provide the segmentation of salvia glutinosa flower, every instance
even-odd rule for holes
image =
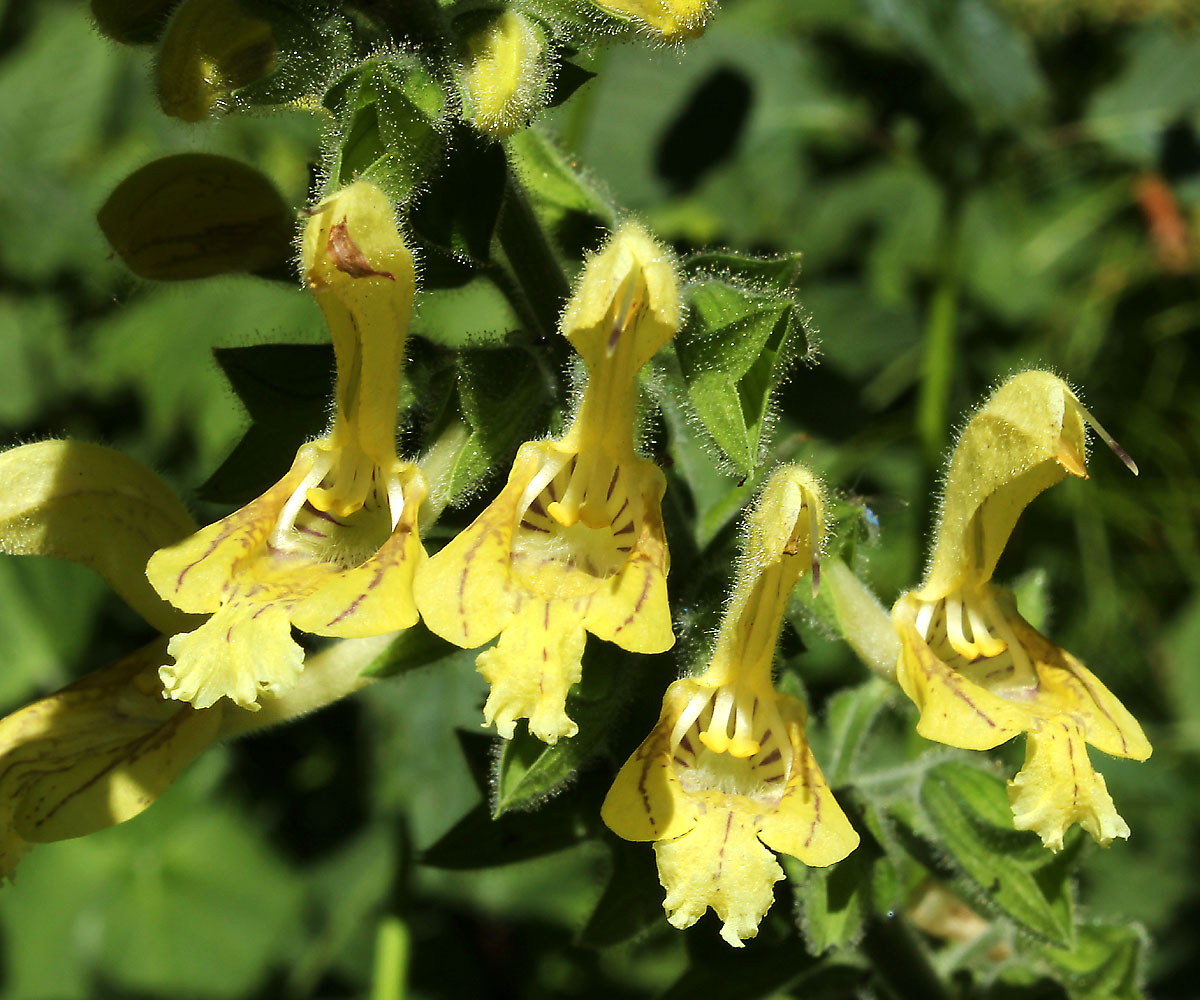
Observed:
[[[519,449],[505,487],[477,519],[422,567],[416,583],[418,605],[426,625],[441,637],[469,649],[500,635],[499,643],[478,656],[478,668],[492,685],[483,715],[504,737],[512,737],[517,719],[528,718],[530,731],[549,744],[578,731],[564,709],[568,691],[580,677],[586,631],[634,652],[659,653],[674,643],[666,584],[668,553],[659,509],[666,484],[661,470],[635,453],[634,441],[639,369],[675,334],[681,318],[674,259],[636,224],[626,224],[590,259],[562,320],[562,330],[588,368],[587,382],[568,432],[559,440],[525,442]]]
[[[823,533],[821,487],[802,466],[788,466],[773,474],[746,520],[744,547],[731,599],[722,620],[711,661],[704,673],[676,681],[666,691],[659,723],[621,769],[603,805],[602,819],[617,835],[632,841],[653,841],[670,922],[681,929],[690,926],[711,906],[723,922],[721,934],[734,947],[753,937],[773,900],[773,884],[784,875],[771,851],[788,854],[811,866],[829,866],[854,850],[860,840],[833,796],[810,750],[805,733],[807,711],[800,699],[776,691],[771,677],[774,653],[790,594],[802,574],[815,571]]]
[[[1061,849],[1065,831],[1076,821],[1102,845],[1129,834],[1129,828],[1116,811],[1104,781],[1089,762],[1086,743],[1110,755],[1144,760],[1152,750],[1136,720],[1081,662],[1034,629],[1018,612],[1011,594],[990,581],[998,560],[1021,512],[1039,493],[1070,475],[1086,477],[1086,423],[1127,459],[1059,377],[1043,371],[1028,371],[1010,378],[987,400],[965,428],[951,460],[933,553],[923,584],[897,601],[891,615],[902,646],[896,678],[921,711],[917,732],[929,739],[967,749],[988,750],[1023,732],[1027,734],[1024,767],[1008,785],[1016,828],[1036,831],[1048,848]]]
[[[324,636],[365,637],[410,627],[418,618],[412,595],[412,575],[425,556],[417,532],[417,513],[427,488],[420,470],[397,457],[395,442],[396,410],[415,281],[412,257],[398,230],[387,196],[369,182],[359,180],[311,210],[301,252],[306,283],[321,307],[330,328],[337,362],[336,413],[327,435],[302,446],[286,476],[250,504],[179,543],[154,554],[146,569],[152,584],[164,598],[183,611],[212,614],[197,630],[173,637],[168,648],[175,661],[160,671],[167,695],[204,709],[225,696],[242,708],[254,709],[263,695],[278,696],[294,685],[303,667],[303,652],[291,635],[292,627]]]
[[[179,498],[150,470],[115,450],[76,441],[45,441],[12,449],[0,455],[0,551],[16,555],[54,556],[86,566],[102,575],[134,610],[165,635],[119,661],[0,719],[0,880],[10,875],[20,858],[36,844],[81,836],[133,818],[151,804],[198,754],[217,739],[304,713],[352,692],[366,683],[359,671],[391,637],[342,643],[312,657],[299,684],[260,713],[241,710],[227,701],[206,710],[165,698],[160,670],[169,661],[166,636],[196,623],[163,600],[148,586],[143,569],[152,551],[193,533],[195,525]]]

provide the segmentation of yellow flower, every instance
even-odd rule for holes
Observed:
[[[1039,493],[1070,475],[1086,478],[1085,421],[1126,458],[1060,379],[1046,372],[1029,371],[1013,377],[989,398],[965,429],[952,458],[935,548],[925,583],[896,602],[891,615],[902,645],[896,679],[921,711],[918,732],[929,739],[967,749],[988,750],[1023,732],[1027,733],[1025,766],[1008,787],[1016,828],[1036,831],[1049,849],[1060,850],[1066,829],[1077,821],[1103,846],[1130,833],[1087,755],[1086,743],[1112,755],[1145,760],[1152,750],[1136,720],[1082,663],[1041,635],[1020,616],[1011,595],[989,581],[1019,514]]]
[[[459,70],[464,100],[464,117],[481,131],[497,135],[507,135],[528,124],[530,118],[541,105],[548,89],[551,72],[550,55],[543,30],[536,21],[517,11],[510,9],[481,15],[475,28],[466,35],[463,43],[464,57]]]
[[[228,703],[204,710],[165,698],[160,670],[169,660],[165,635],[136,652],[0,720],[0,880],[9,876],[22,856],[35,844],[81,836],[132,818],[148,807],[210,742],[314,710],[365,685],[362,670],[393,637],[344,641],[312,656],[300,683],[260,712],[243,711]],[[168,633],[192,624],[188,616],[166,603],[148,586],[143,569],[152,551],[188,535],[196,527],[180,500],[153,472],[119,452],[79,441],[44,441],[0,453],[0,552],[63,558],[97,571],[147,622]]]
[[[164,700],[157,670],[165,660],[165,640],[160,639],[130,656],[0,721],[0,877],[7,876],[32,845],[84,835],[134,817],[154,801],[216,736],[221,723],[220,712],[206,712]]]
[[[224,696],[252,711],[263,694],[278,696],[295,684],[303,666],[303,652],[290,636],[292,626],[320,635],[360,638],[409,627],[418,619],[412,596],[412,576],[425,555],[417,535],[417,512],[427,488],[420,470],[395,456],[395,415],[415,279],[412,258],[398,231],[387,196],[366,181],[358,181],[312,210],[302,249],[306,280],[329,323],[338,367],[335,420],[327,436],[301,447],[287,476],[249,505],[149,559],[147,574],[160,595],[185,612],[213,614],[198,630],[173,637],[168,648],[176,663],[161,669],[167,695],[205,709]]]
[[[618,17],[631,19],[645,26],[652,33],[670,42],[700,35],[716,7],[716,0],[591,0],[597,7]]]
[[[669,255],[638,226],[627,223],[589,263],[563,318],[563,331],[587,364],[589,379],[569,431],[558,441],[525,442],[518,451],[505,488],[477,519],[424,566],[416,581],[417,603],[428,628],[464,648],[476,647],[500,634],[499,644],[478,656],[477,667],[492,685],[483,715],[504,737],[511,738],[517,719],[528,718],[530,731],[551,744],[578,731],[564,709],[568,690],[579,678],[586,631],[634,652],[659,653],[674,643],[665,580],[669,559],[659,510],[666,479],[653,463],[637,456],[633,445],[638,371],[678,330],[680,312],[674,267]]]
[[[774,474],[747,520],[746,543],[731,601],[722,622],[711,663],[700,677],[677,680],[667,689],[659,724],[621,769],[603,805],[602,819],[618,836],[635,841],[654,841],[660,879],[666,891],[664,906],[674,927],[688,928],[711,906],[723,922],[721,934],[734,947],[754,936],[773,899],[773,884],[784,876],[771,851],[788,854],[811,866],[825,867],[849,855],[860,840],[831,793],[805,739],[806,709],[801,700],[775,691],[770,673],[777,639],[792,588],[803,573],[813,568],[822,536],[820,486],[805,469],[793,465]]]
[[[343,642],[311,657],[301,682],[257,714],[226,703],[204,710],[165,697],[159,670],[168,658],[164,636],[131,655],[0,720],[0,879],[7,877],[24,854],[35,844],[79,837],[134,818],[155,801],[202,751],[215,741],[307,713],[355,691],[370,682],[359,673],[392,639],[388,636]]]

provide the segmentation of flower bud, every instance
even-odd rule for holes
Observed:
[[[238,0],[183,0],[170,21],[160,47],[155,73],[159,103],[165,114],[190,122],[200,122],[216,107],[224,102],[232,91],[265,75],[274,61],[276,48],[271,26],[268,22],[249,13]]]
[[[91,11],[99,30],[106,36],[118,42],[131,45],[146,44],[156,41],[165,29],[171,11],[179,0],[91,0]]]
[[[596,7],[623,20],[631,21],[647,29],[651,33],[667,41],[677,41],[700,35],[716,6],[714,0],[591,0]]]
[[[544,31],[536,21],[516,11],[506,10],[471,16],[463,40],[463,59],[460,72],[465,118],[481,131],[505,136],[524,126],[543,103],[548,90],[550,62]]]

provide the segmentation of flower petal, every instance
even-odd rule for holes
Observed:
[[[1007,787],[1017,829],[1036,831],[1046,847],[1056,851],[1062,849],[1064,832],[1076,821],[1102,846],[1107,846],[1115,837],[1127,838],[1131,831],[1116,811],[1102,775],[1095,771],[1089,759],[1082,728],[1071,721],[1046,720],[1027,735],[1025,765]]]
[[[699,813],[698,805],[682,788],[670,750],[670,741],[673,728],[682,711],[691,701],[697,685],[693,679],[683,679],[672,684],[667,693],[659,723],[622,767],[608,793],[601,809],[601,819],[618,836],[631,841],[671,840],[686,833],[696,824]]]
[[[207,526],[179,543],[155,552],[146,565],[146,575],[161,596],[182,610],[194,613],[214,612],[219,608],[239,565],[246,559],[263,553],[270,535],[285,504],[299,486],[312,467],[316,453],[314,446],[306,445],[299,450],[289,472],[277,483],[255,500],[221,520]]]
[[[264,594],[242,593],[235,590],[207,622],[193,632],[176,635],[170,640],[168,651],[176,663],[161,668],[159,672],[166,695],[172,699],[189,702],[197,709],[208,708],[226,696],[240,707],[252,711],[257,710],[259,697],[264,693],[276,695],[292,687],[303,668],[304,652],[291,637],[290,613],[292,602],[281,599],[278,589],[265,589]]]
[[[156,671],[166,658],[163,640],[158,640],[138,652],[0,720],[0,870],[0,877],[6,876],[31,844],[80,836],[132,818],[152,803],[217,735],[223,718],[220,711],[197,712],[190,706],[164,701]]]
[[[477,659],[478,670],[492,685],[484,710],[485,725],[495,724],[501,736],[511,739],[517,719],[528,718],[530,732],[552,746],[560,737],[573,737],[579,728],[565,713],[565,700],[570,687],[580,679],[585,638],[578,601],[524,601],[513,619],[506,625],[496,646],[481,653]]]
[[[774,851],[787,854],[812,867],[826,867],[844,858],[858,846],[860,838],[834,797],[809,747],[805,734],[806,712],[802,702],[780,694],[777,704],[786,726],[792,750],[792,771],[778,805],[763,816],[758,826],[758,834],[763,843]]]
[[[1014,614],[1008,622],[1035,664],[1039,685],[1036,703],[1038,711],[1051,718],[1060,713],[1078,726],[1086,741],[1105,753],[1115,756],[1143,760],[1151,756],[1152,748],[1137,720],[1094,674],[1069,652],[1057,646]]]
[[[916,602],[910,594],[899,599],[893,609],[893,619],[901,641],[901,654],[897,667],[897,679],[905,693],[922,712],[916,730],[927,739],[966,749],[981,750],[991,749],[1030,727],[1030,712],[1028,708],[1002,699],[964,677],[935,655],[915,625]]]
[[[785,876],[771,852],[760,842],[755,829],[755,814],[717,793],[705,793],[700,801],[697,822],[691,831],[676,839],[655,844],[660,880],[667,894],[663,904],[671,924],[680,929],[693,925],[710,906],[722,921],[721,936],[734,947],[742,947],[742,941],[756,936],[759,922],[774,902],[773,884]]]
[[[417,513],[426,491],[424,478],[416,467],[412,467],[404,487],[404,513],[389,538],[376,553],[359,566],[330,574],[313,595],[297,603],[291,614],[292,623],[303,631],[326,636],[361,638],[409,628],[417,622],[419,617],[414,597],[414,577],[427,558],[417,532]]]
[[[1085,427],[1077,399],[1062,380],[1049,372],[1033,370],[1014,375],[987,399],[966,427],[955,448],[945,486],[944,500],[929,572],[917,596],[925,600],[934,600],[967,586],[988,580],[1021,513],[1038,494],[1071,474],[1083,474],[1082,458],[1086,453]]]
[[[426,626],[437,635],[464,648],[472,648],[483,644],[499,633],[512,618],[515,602],[510,572],[513,537],[518,505],[526,488],[542,466],[547,445],[540,442],[525,442],[518,452],[505,487],[475,521],[432,557],[417,573],[414,584],[416,602]]]
[[[155,550],[189,536],[197,528],[182,502],[154,472],[119,451],[79,441],[44,441],[7,450],[0,457],[0,553],[57,557],[89,567],[103,577],[136,612],[157,628],[169,632],[188,625],[188,619],[154,593],[145,578],[145,564]]]

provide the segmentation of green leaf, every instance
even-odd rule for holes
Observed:
[[[428,290],[421,295],[419,310],[414,318],[412,333],[438,345],[453,349],[501,346],[509,336],[520,329],[520,322],[508,301],[492,281],[480,275],[460,287]]]
[[[732,281],[745,283],[764,290],[768,289],[791,297],[798,284],[802,268],[802,253],[787,253],[772,257],[751,257],[727,251],[709,251],[690,255],[684,262],[685,272],[690,276],[698,277],[711,276],[728,278]]]
[[[1171,29],[1168,25],[1151,21],[1131,32],[1127,42],[1128,60],[1122,72],[1094,94],[1085,118],[1085,127],[1089,133],[1120,153],[1146,166],[1153,166],[1157,160],[1163,131],[1174,121],[1182,117],[1193,117],[1200,106],[1200,39]]]
[[[218,282],[189,283],[140,296],[121,309],[109,313],[90,332],[85,383],[90,391],[110,395],[128,393],[144,410],[143,446],[153,454],[167,454],[183,440],[194,453],[194,468],[185,469],[197,481],[223,459],[244,431],[245,417],[231,399],[226,379],[211,359],[214,345],[249,341],[259,331],[286,330],[288,341],[328,341],[328,332],[313,297],[297,289],[244,277],[231,277]]]
[[[861,847],[847,858],[828,868],[808,868],[798,863],[786,863],[785,868],[794,886],[797,898],[797,914],[806,949],[811,955],[819,956],[833,949],[852,947],[861,939],[870,906],[872,862]]]
[[[1068,950],[1048,947],[1041,952],[1044,967],[1056,980],[1065,981],[1072,1000],[1141,1000],[1142,962],[1147,943],[1146,933],[1137,925],[1090,922],[1077,926],[1075,946]]]
[[[774,290],[761,276],[764,271],[776,277],[791,264],[726,257],[720,275],[700,271],[688,290],[690,306],[687,323],[674,342],[690,400],[704,426],[736,470],[747,475],[761,462],[769,439],[771,397],[794,362],[808,351],[807,321],[791,294]],[[737,260],[740,266],[735,272],[731,262]],[[762,286],[749,283],[757,277]]]
[[[631,655],[610,644],[593,639],[586,647],[582,680],[567,699],[567,712],[580,728],[575,736],[548,747],[522,727],[513,739],[504,743],[497,759],[492,805],[493,816],[501,817],[511,812],[535,808],[562,789],[588,762],[606,748],[614,726],[619,721],[624,705],[623,693],[629,692],[636,672],[646,672],[640,657]]]
[[[1073,909],[1067,877],[1072,850],[1056,856],[1043,849],[1034,833],[1013,830],[1011,814],[1003,781],[967,764],[946,761],[930,770],[921,786],[920,797],[932,831],[962,877],[967,894],[993,913],[1004,915],[1022,929],[1052,944],[1068,948],[1074,941]]]
[[[430,632],[419,622],[398,635],[389,645],[387,649],[361,671],[361,675],[379,679],[393,677],[418,668],[434,664],[449,657],[465,652]]]
[[[237,348],[216,348],[213,353],[233,389],[254,422],[230,454],[199,489],[199,495],[206,500],[243,505],[261,494],[286,473],[300,444],[321,434],[327,426],[334,365],[332,348],[325,344],[271,344]]]
[[[551,401],[551,386],[533,354],[520,348],[461,350],[455,363],[457,406],[470,431],[453,464],[447,491],[451,503],[464,497],[493,470],[511,463],[520,444],[544,432],[549,418]]]
[[[289,974],[289,984],[294,985],[300,994],[311,994],[320,980],[356,937],[365,933],[394,892],[396,871],[399,864],[396,833],[392,823],[375,823],[365,827],[344,847],[318,863],[309,880],[310,894],[317,918],[311,922],[313,930],[297,950],[297,960]]]
[[[585,947],[604,948],[621,943],[663,920],[664,915],[662,902],[664,894],[658,878],[654,851],[648,843],[632,843],[613,838],[609,844],[612,860],[610,873],[602,894],[579,937],[579,943]]]
[[[264,976],[276,950],[292,931],[302,888],[263,839],[236,812],[197,802],[194,813],[162,842],[155,865],[136,863],[136,848],[131,854],[128,872],[111,887],[102,968],[111,981],[151,994],[237,997],[248,993]]]
[[[855,687],[839,691],[827,702],[823,727],[813,733],[814,750],[822,762],[822,769],[831,788],[837,788],[853,782],[856,775],[858,754],[880,713],[891,702],[894,692],[893,686],[878,678],[873,678]]]
[[[219,750],[202,758],[142,817],[94,835],[39,848],[23,861],[19,879],[0,895],[0,916],[9,950],[6,960],[6,994],[15,997],[91,998],[103,994],[102,981],[121,994],[229,999],[256,994],[289,940],[296,935],[303,887],[252,821],[215,799],[227,756]],[[89,928],[87,943],[79,947],[63,947],[80,925]]]
[[[442,168],[421,193],[414,205],[410,221],[415,236],[425,251],[423,255],[423,282],[426,287],[448,287],[462,283],[460,277],[470,273],[467,269],[485,265],[491,260],[491,244],[504,193],[507,170],[503,148],[461,122],[454,122],[448,133],[449,154]]]
[[[509,141],[508,146],[511,165],[526,192],[543,212],[548,212],[557,222],[570,213],[595,216],[611,229],[615,218],[613,207],[595,185],[589,182],[554,143],[551,139],[537,129],[529,128],[516,133]]]
[[[715,454],[717,450],[685,403],[687,391],[676,355],[668,351],[660,353],[654,362],[659,379],[648,381],[647,385],[664,417],[669,433],[669,452],[672,462],[671,473],[683,480],[690,494],[693,510],[683,519],[692,526],[694,543],[701,550],[706,549],[716,537],[744,508],[758,484],[758,476],[753,473],[740,479],[734,478],[720,468]],[[677,500],[669,490],[668,497]]]
[[[104,582],[92,574],[56,560],[0,557],[0,634],[3,638],[5,665],[0,674],[0,706],[5,709],[67,684],[72,678],[69,668],[74,665],[96,665],[104,659],[92,634],[97,615],[110,592]],[[64,617],[63,608],[70,608],[70,618]]]
[[[579,88],[594,78],[596,74],[568,60],[564,60],[559,63],[552,82],[551,94],[546,104],[551,107],[555,107],[566,102]]]
[[[658,1000],[694,1000],[698,997],[725,997],[746,1000],[779,996],[782,990],[814,968],[817,960],[805,952],[793,938],[782,943],[756,942],[753,947],[742,950],[729,949],[716,942],[706,945],[705,949],[690,956],[689,968],[665,991],[659,996]],[[697,932],[692,932],[692,940],[698,940]]]
[[[325,95],[324,104],[341,124],[341,138],[329,173],[339,187],[359,178],[372,180],[396,202],[407,201],[440,161],[443,153],[442,120],[447,108],[445,94],[423,63],[413,57],[390,54],[367,60],[335,83]]]
[[[577,810],[580,803],[561,799],[536,812],[513,812],[495,820],[486,804],[480,803],[418,857],[421,863],[437,868],[464,870],[492,867],[543,856],[577,844],[586,837],[588,830]]]
[[[1044,99],[1045,87],[1030,42],[986,0],[868,0],[868,11],[877,20],[893,31],[941,76],[943,83],[973,108],[980,117],[1011,118]]]

